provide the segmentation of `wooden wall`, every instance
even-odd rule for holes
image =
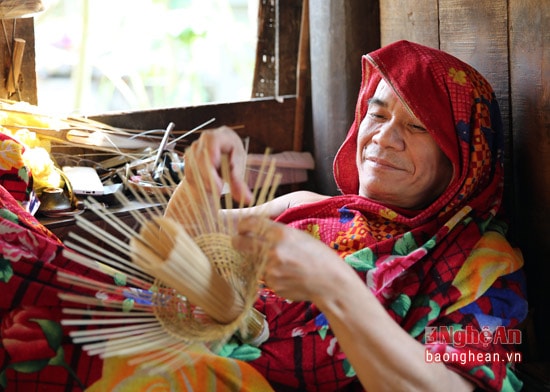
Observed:
[[[507,181],[507,204],[514,228],[512,239],[520,246],[525,255],[530,305],[536,329],[536,352],[531,354],[535,359],[549,361],[550,345],[549,329],[550,319],[550,97],[550,0],[424,0],[420,1],[400,0],[380,0],[381,45],[402,39],[406,39],[444,50],[472,65],[485,75],[494,88],[501,107],[507,136],[508,147],[506,159]]]

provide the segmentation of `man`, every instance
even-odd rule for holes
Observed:
[[[525,317],[526,307],[522,289],[521,257],[495,229],[502,196],[502,131],[499,111],[491,87],[476,70],[446,53],[402,40],[363,57],[363,80],[357,105],[355,121],[335,160],[335,177],[343,195],[330,197],[302,191],[281,196],[261,207],[276,223],[253,215],[241,220],[232,245],[241,252],[250,253],[269,248],[264,277],[267,288],[261,291],[255,308],[264,313],[270,326],[270,338],[262,345],[260,357],[250,362],[278,390],[353,390],[361,384],[366,390],[473,390],[476,386],[490,390],[521,388],[508,361],[486,361],[483,353],[497,353],[503,357],[511,348],[499,343],[486,347],[472,337],[464,346],[432,335],[427,345],[425,331],[450,326],[469,331],[500,327],[512,328]],[[228,154],[232,169],[231,188],[235,199],[250,200],[251,195],[241,178],[244,156],[240,138],[228,128],[204,133],[188,152],[204,170],[201,180],[189,173],[185,181],[188,190],[213,176],[219,193],[222,185],[220,170],[222,154]],[[469,355],[470,361],[426,361],[427,353]],[[176,202],[170,202],[166,215],[177,219]],[[174,192],[173,201],[192,196],[187,192]]]

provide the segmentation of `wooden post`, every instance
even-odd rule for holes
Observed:
[[[19,90],[19,80],[21,72],[21,68],[22,64],[25,45],[25,40],[18,38],[14,38],[14,45],[12,51],[12,61],[10,69],[8,71],[7,85],[6,88],[10,96]]]
[[[22,19],[9,19],[0,20],[2,27],[0,37],[0,98],[27,102],[33,104],[37,104],[37,91],[36,80],[35,57],[34,18],[24,18]],[[19,75],[16,75],[18,67],[20,71]],[[20,89],[15,89],[16,85]],[[9,80],[11,76],[12,81]]]

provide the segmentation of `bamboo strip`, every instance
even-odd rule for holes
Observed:
[[[102,299],[97,298],[83,295],[79,295],[64,293],[59,293],[58,295],[61,300],[68,302],[78,303],[78,304],[94,306],[101,306],[110,308],[123,309],[123,305],[122,301],[111,301],[107,302]],[[133,307],[144,307],[144,305],[134,304]]]
[[[106,293],[112,294],[121,295],[127,288],[101,282],[82,276],[76,275],[62,271],[58,271],[57,277],[60,282],[65,283],[72,284],[82,288],[85,288],[97,291],[103,291]]]
[[[161,371],[175,371],[180,368],[186,365],[189,365],[191,361],[191,357],[182,355],[183,350],[173,350],[171,351],[165,350],[167,354],[162,357],[150,361],[143,364],[142,368],[147,369],[149,374],[156,374]],[[189,345],[185,345],[182,349],[189,349]]]
[[[166,333],[158,323],[157,323],[152,326],[148,328],[143,328],[135,329],[131,330],[126,328],[124,331],[118,333],[102,334],[98,334],[91,336],[77,338],[73,338],[73,343],[78,344],[95,342],[99,341],[112,340],[126,337],[136,335],[143,336],[143,334],[154,331],[161,331],[162,333]]]
[[[97,226],[81,216],[82,215],[76,215],[75,218],[78,226],[86,230],[90,234],[109,245],[113,248],[118,250],[124,253],[128,253],[130,249],[127,243],[124,242],[117,238],[113,235]]]
[[[64,308],[63,311],[64,314],[78,315],[101,316],[127,317],[136,317],[136,312],[127,313],[118,311],[104,311],[88,309]],[[147,317],[154,318],[156,315],[149,313],[141,313],[140,311],[140,315]]]
[[[259,173],[256,179],[253,189],[253,199],[252,204],[260,205],[255,201],[257,201],[257,197],[259,190],[262,187],[260,186],[262,179],[262,174],[265,173],[265,168],[268,163],[269,158],[268,158],[270,151],[271,150],[267,149],[264,155],[264,159],[262,161],[259,169]]]
[[[190,363],[190,356],[183,350],[193,345],[193,343],[178,340],[167,346],[158,348],[158,349],[147,354],[143,354],[128,361],[128,364],[132,366],[136,365],[140,365],[144,368],[153,368],[159,365],[163,365],[167,359],[176,356],[180,356],[183,358],[187,357],[189,361],[184,361],[184,363]]]
[[[92,249],[102,253],[109,257],[104,257],[97,253],[93,252],[70,241],[66,240],[64,244],[80,254],[86,254],[89,256],[93,256],[96,264],[96,266],[90,266],[95,270],[114,276],[118,273],[122,274],[124,273],[129,274],[128,277],[132,282],[142,288],[146,288],[149,286],[144,282],[152,282],[153,279],[141,270],[134,264],[105,249],[78,235],[72,232],[68,236],[78,241]],[[77,253],[73,253],[69,257],[74,261],[84,264],[75,259],[79,258]],[[143,280],[138,280],[139,278]]]
[[[137,232],[131,227],[124,222],[114,214],[110,213],[105,213],[102,205],[97,201],[90,197],[85,201],[85,205],[90,209],[94,211],[94,213],[107,223],[114,229],[125,237],[130,238],[133,236],[137,235]]]
[[[200,228],[201,228],[200,233],[209,232],[215,232],[216,230],[213,211],[210,202],[212,197],[208,193],[203,181],[196,181],[196,193],[190,190],[191,194],[198,197],[193,198],[189,206],[194,211],[194,215],[200,219],[194,221],[194,223],[198,223]],[[189,173],[197,180],[201,178],[201,168],[198,167],[194,154],[194,150],[187,148],[188,159],[186,159],[186,172]]]
[[[157,202],[151,199],[151,198],[146,191],[139,191],[132,186],[127,187],[130,191],[132,195],[136,200],[138,202],[144,205],[149,205],[148,211],[150,215],[157,216],[161,216],[162,212],[157,206]],[[137,221],[142,224],[146,222],[145,216],[144,218]]]
[[[69,334],[71,337],[78,338],[95,337],[99,337],[113,333],[125,332],[138,331],[142,329],[157,328],[161,328],[157,321],[151,321],[150,323],[146,323],[139,325],[127,326],[104,328],[93,329],[87,330],[82,330],[70,331]]]
[[[273,181],[273,176],[274,178],[276,168],[275,164],[275,160],[271,160],[266,174],[262,183],[260,192],[258,196],[257,204],[259,205],[263,205],[267,200],[266,199],[270,186]]]
[[[236,301],[236,295],[231,287],[215,270],[200,248],[184,230],[177,234],[175,243],[168,257],[164,259],[151,252],[143,243],[132,240],[131,245],[135,250],[132,254],[137,264],[143,261],[136,254],[147,254],[148,263],[147,267],[151,273],[166,284],[187,297],[190,302],[202,308],[212,318],[222,323],[227,323],[233,321],[242,309]],[[161,220],[166,231],[177,230],[177,224],[165,217]]]
[[[150,341],[146,341],[139,344],[127,347],[114,350],[108,348],[102,353],[88,353],[91,355],[95,355],[99,354],[102,359],[119,356],[123,356],[145,352],[152,350],[155,350],[164,345],[171,343],[173,338],[167,334],[165,337]]]
[[[126,324],[132,324],[148,322],[152,319],[149,318],[121,318],[117,319],[65,319],[61,320],[61,324],[67,326],[77,326],[100,325]]]
[[[138,336],[126,336],[122,338],[115,339],[108,342],[104,341],[93,343],[86,344],[82,346],[83,350],[84,350],[90,353],[90,355],[94,355],[95,350],[99,350],[101,353],[108,345],[110,350],[116,350],[133,346],[137,343],[139,344],[143,341],[150,341],[154,339],[163,339],[167,337],[166,331],[160,329],[153,331],[142,334]]]

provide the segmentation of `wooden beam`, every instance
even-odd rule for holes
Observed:
[[[275,152],[288,151],[293,149],[293,135],[296,100],[295,96],[286,96],[279,100],[272,98],[256,99],[241,102],[214,104],[208,104],[197,106],[113,113],[90,116],[91,118],[117,127],[140,130],[157,129],[165,129],[170,122],[174,122],[177,130],[190,130],[211,119],[217,119],[207,127],[212,128],[224,125],[235,127],[236,132],[243,136],[250,136],[250,152],[257,153],[263,153],[268,146]],[[193,136],[188,139],[193,141]]]

